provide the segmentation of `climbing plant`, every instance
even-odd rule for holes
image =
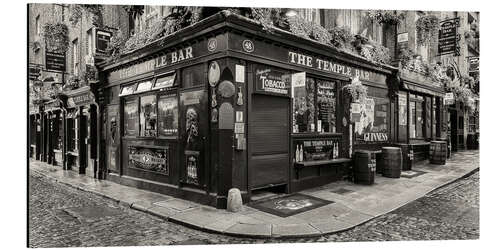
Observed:
[[[47,23],[43,25],[42,32],[42,36],[46,44],[48,50],[54,52],[58,52],[63,53],[67,51],[69,47],[68,27],[62,23]]]
[[[417,44],[422,45],[429,44],[432,38],[437,36],[437,33],[439,29],[439,20],[436,16],[432,15],[424,15],[426,16],[419,17],[416,22],[417,40]]]

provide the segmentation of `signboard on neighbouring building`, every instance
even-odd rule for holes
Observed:
[[[59,71],[65,71],[66,67],[66,54],[64,53],[46,51],[45,58],[46,66],[46,70]]]
[[[458,45],[459,37],[458,32],[458,28],[460,25],[460,18],[455,18],[451,19],[448,19],[440,22],[440,27],[438,37],[438,55],[454,54],[456,56],[460,56],[460,48]]]
[[[469,66],[469,73],[474,72],[479,72],[479,57],[473,56],[468,58]]]
[[[95,45],[96,43],[96,48],[95,50],[96,54],[106,54],[108,46],[109,45],[112,34],[110,32],[102,30],[96,30],[96,40]]]
[[[41,70],[40,66],[36,65],[29,64],[29,80],[37,80],[41,74]]]
[[[454,104],[454,94],[451,92],[447,93],[446,92],[444,99],[444,105],[450,105]]]

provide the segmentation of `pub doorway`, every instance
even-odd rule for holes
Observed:
[[[451,151],[456,152],[458,149],[458,124],[457,111],[453,109],[450,109],[449,112],[450,118],[449,123],[450,121],[450,131]]]
[[[252,101],[252,109],[250,114],[249,129],[249,185],[254,195],[254,190],[268,190],[272,192],[284,192],[289,179],[288,177],[289,157],[289,98],[266,95],[254,94]]]

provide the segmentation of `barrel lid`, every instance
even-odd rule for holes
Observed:
[[[366,150],[355,150],[354,153],[355,153],[370,154],[371,152],[372,151]]]
[[[444,141],[431,141],[431,143],[447,143]]]
[[[382,149],[390,150],[401,149],[399,147],[382,147]]]

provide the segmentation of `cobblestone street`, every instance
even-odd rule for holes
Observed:
[[[382,241],[391,240],[430,240],[479,239],[479,171],[467,177],[437,190],[388,214],[379,217],[353,229],[343,232],[315,238],[293,239],[247,239],[207,233],[180,226],[148,214],[118,205],[116,202],[53,182],[43,177],[30,176],[30,212],[29,247],[125,246],[136,245],[199,244],[306,242]]]

